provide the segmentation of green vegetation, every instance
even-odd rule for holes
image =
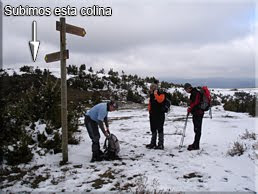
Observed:
[[[20,67],[21,75],[15,73],[10,76],[3,70],[0,71],[0,113],[0,164],[4,158],[8,163],[13,165],[21,163],[27,163],[33,158],[33,154],[37,148],[41,148],[40,154],[61,152],[61,126],[60,87],[60,79],[54,76],[46,69],[42,70],[28,66]],[[111,68],[106,75],[104,69],[95,72],[91,66],[86,72],[86,65],[84,63],[79,67],[72,65],[67,66],[67,73],[72,76],[67,80],[68,100],[68,144],[78,144],[79,140],[74,135],[78,128],[78,120],[86,109],[104,100],[114,99],[120,101],[129,101],[137,103],[143,103],[148,96],[150,83],[159,81],[154,77],[150,77],[142,78],[136,75],[127,75],[122,71],[121,75]],[[255,115],[255,96],[245,93],[236,91],[235,96],[233,97],[212,94],[212,106],[223,103],[225,110],[240,112],[247,112],[253,116]],[[173,105],[187,105],[189,98],[176,89],[173,93],[167,93],[167,96]],[[180,85],[175,85],[164,81],[160,83],[162,89],[166,90],[172,87],[183,87]],[[42,125],[44,131],[39,131],[36,126]]]
[[[51,75],[47,70],[42,71],[37,69],[32,72],[30,68],[30,72],[22,75],[18,75],[8,76],[8,74],[2,74],[0,78],[1,87],[0,110],[0,128],[1,132],[0,141],[0,160],[6,159],[7,163],[12,165],[29,162],[33,156],[33,146],[44,148],[46,153],[52,150],[55,154],[61,151],[61,136],[59,132],[61,125],[60,116],[61,118],[60,105],[60,80]],[[71,109],[72,100],[68,100],[68,114],[69,142],[77,142],[74,140],[73,133],[78,129],[78,114],[77,109]],[[45,125],[45,133],[39,133],[35,127],[35,122],[39,122]],[[29,69],[23,68],[24,71]]]
[[[251,116],[255,116],[256,99],[255,95],[252,95],[248,93],[242,92],[235,92],[234,96],[233,97],[229,97],[225,99],[224,100],[224,109],[229,111],[240,112],[246,112],[250,114]]]

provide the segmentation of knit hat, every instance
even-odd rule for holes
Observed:
[[[185,90],[189,88],[192,88],[192,85],[190,83],[186,83],[185,82],[184,87]]]

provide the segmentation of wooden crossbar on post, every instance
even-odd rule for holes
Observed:
[[[66,33],[68,33],[79,36],[84,37],[86,34],[86,32],[84,28],[78,27],[73,25],[67,24],[66,25]],[[57,20],[56,25],[56,30],[59,31],[61,30],[61,22],[58,22]]]
[[[60,52],[54,52],[56,53],[51,53],[46,55],[45,58],[45,62],[48,63],[54,62],[56,61],[60,61],[61,58],[60,57],[61,53],[60,55]],[[63,55],[65,59],[69,59],[69,50],[65,50],[64,54]]]

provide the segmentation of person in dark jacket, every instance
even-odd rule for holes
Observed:
[[[150,125],[152,135],[150,144],[146,145],[146,148],[151,149],[164,149],[164,128],[163,130],[165,118],[165,113],[162,108],[163,103],[165,99],[165,94],[161,93],[158,89],[158,88],[157,84],[153,84],[155,83],[151,84],[149,92],[150,92],[150,98],[148,106],[149,113]],[[157,133],[158,135],[158,145],[156,145]]]
[[[100,140],[100,135],[98,127],[99,128],[100,128],[102,132],[106,137],[110,135],[108,120],[108,112],[116,110],[118,107],[116,102],[111,101],[107,103],[100,103],[91,108],[90,110],[85,113],[85,125],[87,129],[90,139],[91,137],[92,143],[92,157],[91,162],[100,161],[104,160],[103,159],[103,153],[100,149],[99,138]],[[103,122],[105,123],[106,129],[105,128]]]
[[[191,84],[187,83],[185,83],[184,88],[186,92],[191,94],[190,97],[190,105],[187,110],[187,112],[192,114],[194,116],[192,117],[194,128],[195,136],[193,144],[189,145],[187,149],[190,151],[193,150],[199,150],[200,148],[200,142],[202,126],[202,123],[204,112],[200,107],[201,94],[200,93],[196,88],[193,88]]]

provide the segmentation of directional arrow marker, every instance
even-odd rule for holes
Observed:
[[[75,35],[84,37],[86,34],[86,32],[84,28],[79,27],[72,25],[68,24],[64,24],[66,25],[66,33],[69,33]],[[57,31],[61,31],[61,25],[59,21],[57,21],[56,24],[56,29]]]
[[[51,53],[46,55],[45,58],[46,63],[48,63],[58,61],[60,60],[60,52],[54,52],[56,53]],[[69,50],[65,50],[64,54],[63,52],[64,59],[69,59]]]
[[[32,41],[29,41],[29,44],[33,60],[35,63],[37,56],[38,52],[40,43],[41,42],[37,41],[37,25],[36,21],[33,21],[32,24]]]

